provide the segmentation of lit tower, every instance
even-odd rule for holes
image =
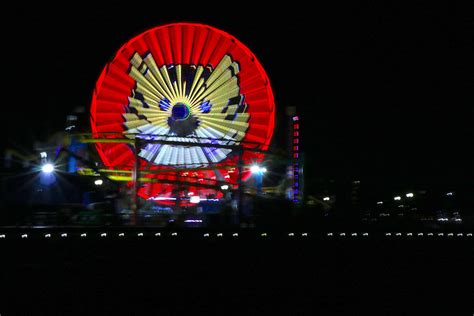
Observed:
[[[296,107],[287,107],[286,111],[289,121],[289,129],[290,133],[289,139],[290,145],[289,143],[291,162],[289,166],[289,173],[288,175],[291,180],[291,187],[289,196],[295,204],[299,204],[303,198],[303,160],[300,153],[300,118],[296,112]]]

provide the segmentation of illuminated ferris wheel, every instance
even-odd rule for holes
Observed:
[[[187,23],[177,23],[154,28],[137,36],[121,47],[113,59],[106,65],[97,82],[91,105],[91,123],[93,135],[112,133],[118,137],[140,139],[144,145],[137,149],[140,169],[148,180],[139,188],[139,195],[144,198],[155,199],[170,197],[175,193],[178,180],[187,183],[187,190],[190,195],[200,195],[209,193],[209,185],[225,182],[232,186],[236,184],[238,173],[235,167],[238,159],[234,148],[241,146],[244,150],[241,158],[248,164],[261,161],[263,157],[261,151],[267,149],[273,133],[275,108],[272,90],[264,69],[249,49],[231,35],[207,25]],[[97,150],[106,168],[132,169],[135,160],[133,149],[125,143],[97,143]],[[241,176],[245,179],[250,171],[244,171]],[[217,197],[222,196],[221,192],[216,192]],[[251,151],[257,147],[259,152]]]

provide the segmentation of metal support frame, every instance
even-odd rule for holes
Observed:
[[[138,197],[138,193],[140,177],[139,173],[140,169],[139,160],[139,152],[140,148],[139,145],[139,141],[136,137],[133,148],[134,156],[134,165],[132,175],[132,202],[131,206],[132,210],[132,225],[136,225],[138,222],[139,200]]]
[[[233,142],[233,145],[225,144],[201,143],[182,142],[163,139],[147,139],[141,138],[152,136],[158,138],[168,138],[171,136],[163,135],[147,135],[133,134],[111,133],[96,133],[94,134],[80,134],[77,136],[82,136],[79,141],[83,143],[124,143],[132,145],[134,154],[134,164],[132,172],[132,201],[131,205],[132,211],[132,225],[138,225],[138,219],[139,203],[138,192],[140,185],[140,162],[139,155],[140,147],[143,142],[165,144],[171,145],[207,147],[231,149],[235,151],[238,156],[237,167],[238,171],[237,184],[237,193],[238,213],[240,220],[242,217],[243,205],[244,185],[242,179],[242,175],[244,167],[243,155],[245,150],[259,153],[272,154],[264,144],[252,142],[239,142],[236,146],[236,142],[226,139],[218,139],[221,141]],[[214,168],[215,167],[203,168],[201,170]],[[203,139],[199,137],[192,137],[190,138]],[[243,143],[247,146],[244,149]],[[199,185],[196,182],[192,185]],[[106,137],[111,135],[111,139]],[[144,173],[150,173],[148,170]],[[262,147],[267,149],[261,149]]]
[[[243,150],[241,146],[237,153],[238,155],[238,161],[237,165],[238,169],[238,173],[237,184],[238,184],[237,199],[238,206],[237,207],[239,222],[240,222],[242,218],[243,202],[243,184],[242,180],[243,164]]]

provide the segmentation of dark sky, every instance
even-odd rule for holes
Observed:
[[[347,5],[339,4],[318,4],[313,8],[287,3],[267,11],[255,9],[252,3],[237,2],[224,9],[203,5],[192,7],[185,4],[164,6],[155,1],[153,7],[141,2],[126,4],[93,4],[33,7],[26,4],[14,4],[8,14],[13,22],[2,21],[5,100],[2,124],[7,132],[1,144],[28,147],[30,141],[64,127],[64,117],[78,106],[89,106],[95,82],[101,70],[124,42],[152,27],[171,22],[190,21],[205,23],[224,30],[238,38],[253,51],[268,73],[275,93],[279,118],[283,116],[285,106],[296,105],[302,118],[303,138],[302,150],[306,152],[308,175],[318,177],[372,178],[405,182],[442,181],[446,182],[471,179],[473,157],[469,149],[472,144],[474,91],[473,72],[469,70],[469,61],[473,59],[473,14],[463,8],[434,7],[425,5],[390,7],[370,2]],[[285,133],[280,129],[276,139]]]

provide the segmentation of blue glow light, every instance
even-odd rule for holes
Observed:
[[[168,110],[171,105],[170,106],[170,102],[169,100],[165,98],[166,99],[164,99],[159,102],[159,106],[161,110],[165,111]]]
[[[208,102],[210,101],[207,101],[203,102],[200,106],[200,110],[201,108],[202,113],[209,113],[212,106],[213,105]]]

